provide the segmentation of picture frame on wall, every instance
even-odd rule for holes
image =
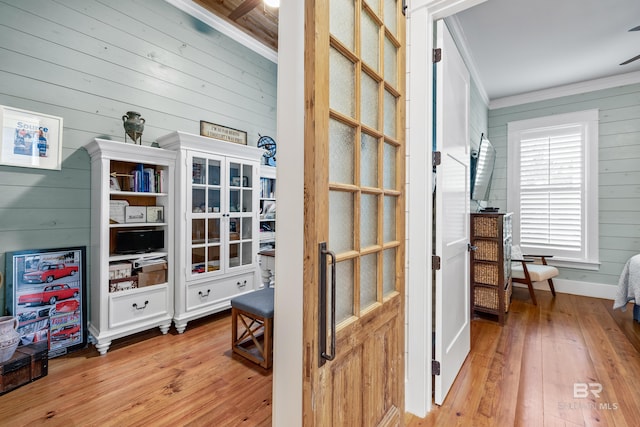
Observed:
[[[6,254],[6,305],[11,315],[19,320],[17,331],[21,334],[20,346],[40,342],[48,342],[48,358],[60,356],[72,351],[86,347],[88,334],[87,329],[86,282],[86,247],[66,247],[68,248],[41,249],[10,252]]]
[[[57,170],[61,170],[63,118],[46,114],[0,105],[0,124],[1,128],[0,139],[0,165]]]

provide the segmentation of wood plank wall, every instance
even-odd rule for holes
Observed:
[[[146,120],[142,144],[150,145],[157,137],[176,130],[199,134],[199,121],[203,120],[247,131],[249,145],[256,145],[258,134],[276,136],[276,65],[165,2],[156,0],[0,0],[0,104],[63,117],[64,122],[62,171],[0,166],[0,272],[5,270],[5,252],[29,249],[90,245],[90,167],[88,155],[82,147],[96,137],[124,141],[122,117],[129,110],[139,111]],[[4,289],[0,289],[0,307],[4,306]]]
[[[632,256],[640,252],[640,84],[630,85],[493,110],[489,110],[489,135],[498,153],[491,194],[491,204],[505,209],[507,193],[507,122],[597,108],[599,108],[599,254],[601,265],[599,271],[591,271],[562,268],[560,277],[564,279],[610,285],[616,285],[625,262]]]

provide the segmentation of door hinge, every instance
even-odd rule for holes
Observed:
[[[439,166],[441,163],[441,152],[437,151],[434,151],[432,154],[432,163],[433,167]]]
[[[407,5],[407,0],[402,0],[402,13],[405,17],[406,15],[406,10],[408,6]]]
[[[433,257],[432,255],[432,269],[435,270],[440,270],[441,266],[441,261],[439,256],[434,255]]]
[[[433,63],[437,63],[441,61],[442,57],[442,49],[440,48],[434,48],[433,50],[432,61]]]
[[[440,362],[435,360],[432,360],[432,375],[436,376],[440,375]]]

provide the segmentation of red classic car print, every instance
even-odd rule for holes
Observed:
[[[18,304],[25,304],[29,305],[36,304],[55,304],[57,300],[62,300],[77,297],[78,295],[78,288],[72,288],[65,284],[57,284],[45,286],[42,291],[30,293],[31,294],[20,295],[18,299]]]
[[[78,334],[80,331],[80,325],[76,324],[64,326],[58,330],[51,333],[51,340],[56,341],[63,340],[71,338],[74,334]]]
[[[75,299],[70,299],[72,300],[62,301],[57,303],[55,307],[55,313],[75,312],[79,309],[79,305],[80,305],[79,301]]]
[[[23,280],[28,283],[41,283],[45,282],[49,283],[56,279],[71,275],[75,275],[78,271],[78,266],[62,264],[43,264],[39,270],[23,274]]]

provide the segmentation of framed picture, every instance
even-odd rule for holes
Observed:
[[[0,105],[0,123],[1,127],[0,140],[0,164],[12,166],[57,170],[61,170],[62,148],[62,140],[63,118]]]
[[[147,221],[146,217],[147,211],[146,206],[125,206],[125,223],[144,223]]]
[[[164,223],[164,210],[163,206],[147,206],[146,221],[150,223]]]
[[[221,140],[240,144],[247,145],[247,133],[243,131],[212,123],[200,120],[200,135]]]
[[[21,345],[27,345],[36,342],[48,342],[49,358],[59,356],[86,346],[87,342],[86,277],[86,247],[69,247],[69,248],[25,250],[6,254],[6,269],[7,273],[6,294],[7,308],[12,316],[19,319],[18,331],[21,335]]]

